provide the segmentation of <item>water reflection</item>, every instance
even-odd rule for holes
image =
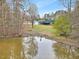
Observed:
[[[43,37],[42,38],[40,37],[35,37],[29,36],[31,37],[18,38],[14,38],[0,39],[0,59],[79,59],[79,49],[74,47],[71,47],[71,46],[60,43],[58,43],[55,41],[48,39],[47,39]]]
[[[38,50],[37,52],[38,48],[38,45],[36,44],[38,44],[36,40],[35,41],[34,37],[25,37],[23,40],[24,53],[26,59],[32,59],[35,55],[36,57]]]
[[[4,39],[0,39],[0,59],[31,59],[35,56],[36,56],[38,48],[36,40],[35,41],[33,37],[25,37],[24,39],[22,38],[10,38]]]
[[[71,47],[71,46],[60,43],[55,43],[53,46],[55,53],[56,57],[57,55],[56,59],[79,59],[79,49],[74,47]]]
[[[56,43],[55,42],[55,41],[50,40],[43,37],[42,38],[40,37],[35,37],[36,41],[37,39],[38,45],[38,54],[32,59],[55,59],[55,55],[53,50],[52,52],[52,44]]]
[[[0,59],[22,59],[21,55],[20,51],[21,52],[22,45],[21,44],[21,38],[20,40],[18,39],[12,39],[8,38],[10,39],[0,39]]]

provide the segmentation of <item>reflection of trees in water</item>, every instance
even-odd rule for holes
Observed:
[[[22,45],[21,46],[21,42],[22,44],[21,39],[0,39],[0,59],[23,59],[21,56],[21,51]]]
[[[27,42],[27,40],[24,41],[24,44],[26,45],[22,46],[22,39],[21,38],[15,39],[11,38],[13,39],[0,39],[0,59],[30,59],[34,57],[35,55],[36,57],[37,51],[37,43],[34,39],[33,37],[29,37]]]
[[[24,50],[25,58],[27,59],[31,59],[35,56],[37,55],[37,51],[38,49],[36,39],[35,41],[34,37],[27,37],[27,39],[25,39],[24,46]]]
[[[57,59],[79,59],[79,49],[74,47],[69,46],[64,44],[59,43],[55,43],[53,47],[54,47],[54,50],[57,57]]]

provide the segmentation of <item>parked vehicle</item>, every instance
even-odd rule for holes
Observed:
[[[41,24],[46,25],[50,25],[52,22],[52,20],[43,20],[38,22]]]

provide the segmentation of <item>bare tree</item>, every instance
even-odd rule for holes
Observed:
[[[72,8],[74,7],[76,0],[59,0],[66,9],[67,7],[68,12],[70,13]]]
[[[15,26],[15,27],[17,34],[21,35],[22,27],[22,26],[24,19],[25,15],[21,15],[26,13],[24,12],[23,11],[24,11],[23,7],[24,9],[23,2],[24,4],[25,0],[13,0],[14,5],[12,6],[14,6],[13,9],[14,10],[13,13],[14,13],[13,16],[15,17],[15,21],[14,21],[16,25]],[[27,3],[27,2],[26,1],[26,3]],[[16,24],[16,22],[17,22],[17,23]],[[21,11],[21,10],[22,10],[22,11]]]
[[[36,19],[37,13],[37,9],[38,9],[36,5],[32,3],[32,4],[29,5],[28,11],[31,17],[32,21],[32,27],[33,29],[33,24],[35,17]]]
[[[27,19],[26,13],[25,10],[24,10],[27,6],[25,7],[24,3],[27,3],[28,1],[25,0],[12,0],[9,2],[9,0],[0,0],[0,37],[2,35],[2,36],[7,35],[8,36],[11,35],[11,36],[16,36],[17,35],[18,36],[18,35],[21,35],[22,25],[24,21],[24,18]],[[23,7],[24,7],[24,9],[21,8],[23,4],[24,5]],[[9,4],[9,3],[11,3]],[[25,17],[23,18],[23,17]],[[24,12],[23,11],[24,11]]]
[[[72,32],[72,36],[71,34],[72,38],[77,39],[79,39],[79,1],[77,0],[72,14],[72,21],[71,21],[73,26],[72,27],[73,31]]]
[[[7,30],[6,32],[7,25],[8,27],[7,20],[9,19],[8,14],[9,16],[9,11],[10,11],[8,6],[6,2],[6,0],[0,0],[0,13],[1,11],[0,16],[1,14],[0,19],[1,17],[0,22],[0,34],[1,36],[5,35],[3,36],[7,35]]]
[[[70,31],[71,34],[72,30],[72,22],[71,24],[72,18],[71,20],[72,15],[70,14],[72,14],[72,10],[75,5],[76,0],[59,0],[65,8],[67,8],[68,13],[67,13],[70,24],[71,33]]]

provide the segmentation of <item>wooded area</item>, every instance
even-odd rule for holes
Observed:
[[[35,17],[32,18],[32,16],[35,16],[36,12],[36,5],[29,2],[29,0],[0,0],[0,34],[1,38],[3,36],[21,36],[23,31],[23,24],[26,20],[27,24],[29,22],[32,23],[32,19]],[[27,6],[22,3],[26,2]],[[10,1],[11,1],[11,2],[10,3]],[[27,7],[28,7],[28,8],[27,9]],[[27,25],[27,26],[28,26],[29,25]]]

